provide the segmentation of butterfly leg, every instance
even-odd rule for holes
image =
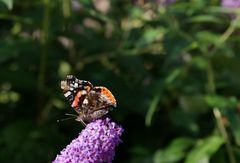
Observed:
[[[80,123],[85,127],[86,127],[86,123],[81,119],[83,118],[78,117],[77,116],[76,121],[82,122]]]

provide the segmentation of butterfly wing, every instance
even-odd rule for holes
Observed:
[[[76,78],[76,77],[72,75],[68,75],[66,79],[66,80],[61,81],[61,88],[63,91],[65,97],[67,98],[71,105],[75,110],[75,111],[79,113],[82,107],[82,105],[81,105],[83,101],[87,95],[89,91],[93,88],[92,84],[89,82],[84,80],[80,80]]]
[[[83,119],[86,119],[87,121],[91,121],[95,119],[97,119],[103,116],[108,113],[109,109],[117,107],[116,106],[116,102],[115,98],[109,90],[105,87],[104,87],[99,86],[95,87],[91,90],[89,92],[85,98],[82,105],[82,109]]]

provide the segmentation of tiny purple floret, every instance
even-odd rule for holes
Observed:
[[[121,136],[123,132],[123,128],[110,120],[111,119],[107,118],[105,119],[99,119],[92,122],[88,124],[84,130],[80,133],[78,137],[71,142],[67,147],[63,149],[53,162],[54,163],[105,163],[103,162],[111,163],[114,158],[115,154],[115,148],[121,141],[120,136]]]

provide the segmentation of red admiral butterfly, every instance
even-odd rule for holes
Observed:
[[[80,80],[76,78],[76,77],[72,75],[68,75],[65,80],[61,81],[61,88],[63,91],[64,95],[69,101],[71,105],[78,114],[79,114],[76,120],[81,122],[85,124],[84,122],[90,122],[103,116],[106,115],[111,108],[116,108],[116,101],[114,97],[110,91],[105,87],[99,86],[95,86],[95,87],[89,82],[84,80]]]

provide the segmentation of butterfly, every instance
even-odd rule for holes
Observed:
[[[112,93],[105,87],[101,86],[93,86],[89,81],[77,79],[74,75],[67,75],[66,79],[62,81],[61,82],[61,88],[63,91],[64,95],[70,103],[71,105],[78,114],[77,118],[76,120],[81,122],[85,125],[85,122],[90,122],[92,121],[100,118],[107,114],[110,110],[114,109],[117,105],[116,100]]]

